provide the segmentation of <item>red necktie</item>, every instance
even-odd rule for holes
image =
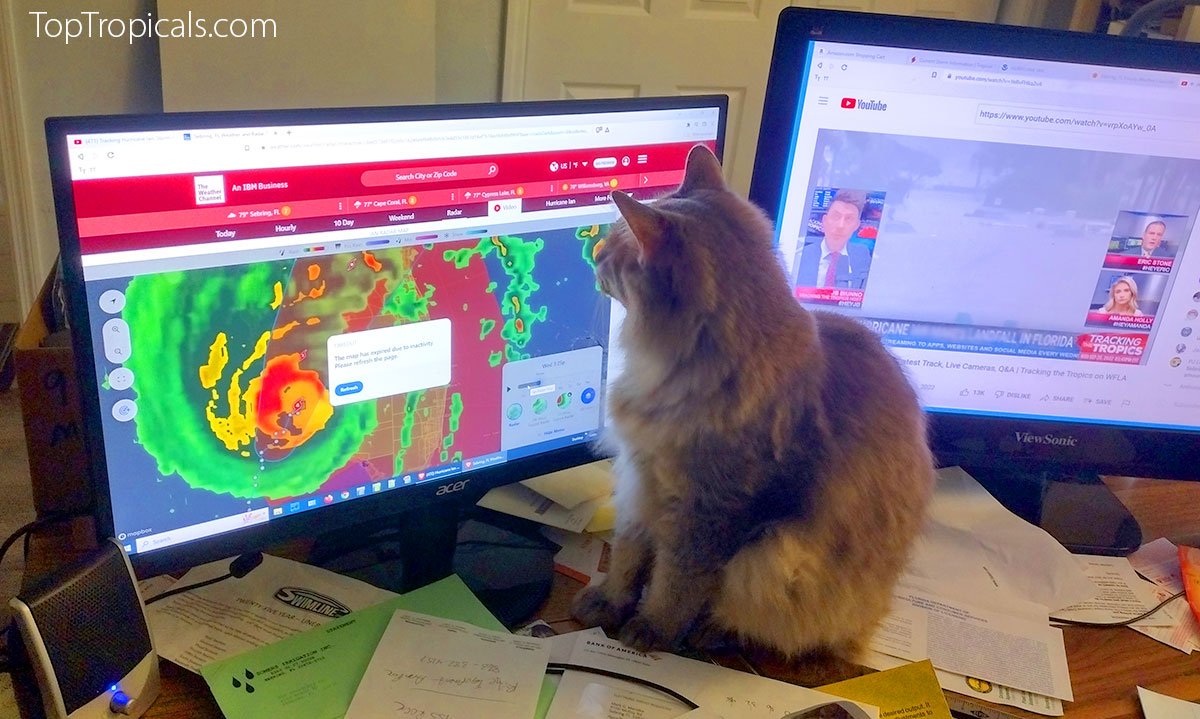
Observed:
[[[832,287],[836,286],[836,278],[837,266],[840,253],[833,252],[835,253],[830,253],[828,267],[825,277],[824,287]]]

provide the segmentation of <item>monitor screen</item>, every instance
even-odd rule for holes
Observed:
[[[77,349],[86,356],[85,408],[106,473],[104,496],[112,533],[134,557],[304,515],[320,527],[344,505],[402,508],[426,486],[464,477],[489,476],[496,483],[529,476],[529,460],[587,444],[602,429],[605,380],[618,358],[609,350],[616,317],[593,279],[592,247],[616,216],[608,195],[614,187],[648,199],[678,185],[689,149],[699,142],[719,151],[726,100],[710,97],[598,102],[59,120],[50,123],[69,289],[74,279],[83,308],[73,307]]]
[[[831,25],[823,35],[777,48],[773,72],[793,73],[791,91],[768,97],[767,110],[788,118],[773,138],[787,140],[774,185],[756,165],[754,196],[776,219],[779,254],[800,303],[857,318],[875,331],[907,370],[922,402],[935,416],[958,415],[1034,422],[1008,425],[998,440],[1013,446],[1078,445],[1087,433],[1107,427],[1196,432],[1200,426],[1200,198],[1200,65],[1192,73],[1030,58],[1031,52],[1068,54],[1090,40],[1017,36],[1018,30],[944,24],[922,34],[923,50],[892,41],[862,42],[874,29],[860,20],[863,31],[842,33]],[[982,46],[1022,48],[1012,55],[980,52]],[[1083,425],[1082,434],[1054,430],[1063,423]],[[1093,44],[1092,57],[1113,47]]]

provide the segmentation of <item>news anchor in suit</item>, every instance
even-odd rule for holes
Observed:
[[[1174,257],[1172,252],[1162,245],[1166,227],[1164,221],[1156,220],[1147,224],[1143,231],[1142,240],[1140,247],[1134,247],[1124,251],[1125,255],[1145,257],[1168,258]]]
[[[863,289],[870,269],[871,253],[863,244],[849,242],[861,225],[861,216],[866,203],[866,193],[860,190],[841,189],[837,191],[822,219],[823,238],[809,237],[801,249],[796,271],[795,285],[805,287],[834,287],[842,289]]]

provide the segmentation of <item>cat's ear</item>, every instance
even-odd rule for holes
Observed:
[[[715,155],[704,145],[696,145],[691,150],[687,159],[684,179],[680,187],[679,193],[685,195],[693,191],[705,189],[722,190],[726,188],[721,166]]]
[[[662,243],[666,229],[663,215],[655,208],[637,201],[627,194],[615,189],[611,194],[612,199],[622,216],[626,221],[640,249],[639,257],[643,264],[655,255]]]

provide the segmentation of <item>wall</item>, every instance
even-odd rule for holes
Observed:
[[[479,102],[498,101],[500,97],[504,27],[505,0],[438,0],[436,17],[436,101],[440,103]]]
[[[168,111],[191,110],[329,107],[423,103],[434,101],[435,50],[434,39],[435,0],[257,0],[251,4],[242,0],[157,0],[161,18],[185,18],[190,12],[205,18],[211,27],[221,18],[263,21],[270,38],[160,38],[164,106]]]
[[[14,110],[3,148],[6,172],[18,186],[4,188],[9,214],[21,213],[29,220],[10,241],[0,243],[0,321],[16,321],[28,307],[57,254],[58,244],[43,125],[46,116],[161,111],[157,44],[147,40],[90,39],[71,42],[36,35],[35,18],[28,13],[57,7],[42,0],[7,0],[0,4],[0,50],[6,57],[0,64],[0,91]],[[155,7],[153,0],[98,0],[87,7],[110,17],[143,17]],[[14,246],[26,260],[23,265],[14,262]],[[51,10],[55,13],[74,14],[79,10]]]

